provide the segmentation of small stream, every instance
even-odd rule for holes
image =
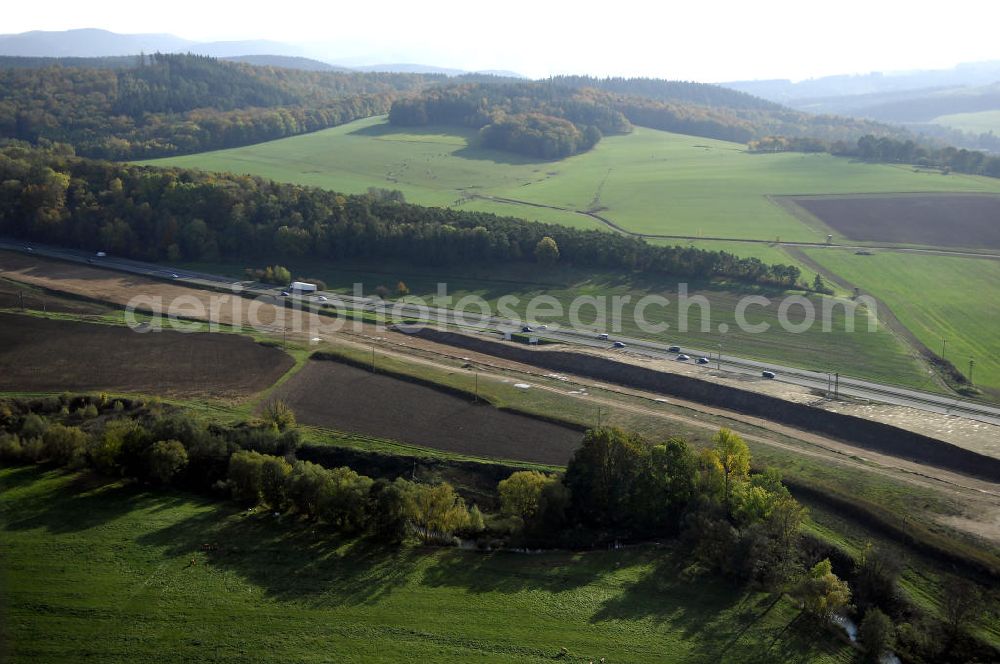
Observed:
[[[844,629],[853,644],[858,642],[858,627],[855,622],[846,616],[838,614],[833,617],[832,621]],[[880,664],[902,664],[898,656],[891,652],[880,657]]]

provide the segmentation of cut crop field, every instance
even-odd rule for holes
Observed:
[[[995,398],[1000,397],[1000,271],[1000,260],[876,252],[872,255],[857,255],[849,251],[830,249],[810,249],[805,252],[823,266],[866,291],[876,293],[890,308],[899,320],[929,348],[939,355],[947,338],[945,357],[964,373],[968,372],[968,359],[974,358],[974,381],[977,386],[989,390]]]
[[[126,327],[0,313],[0,391],[37,392],[76,390],[107,390],[165,395],[235,398],[249,396],[270,386],[293,366],[292,358],[278,349],[266,347],[246,337],[233,334],[162,332],[138,333]]]
[[[275,391],[275,396],[289,403],[302,423],[395,440],[461,454],[489,458],[512,459],[554,465],[565,465],[583,438],[580,431],[515,413],[499,410],[489,405],[396,378],[367,371],[334,361],[312,361]]]
[[[636,127],[632,134],[606,137],[592,151],[558,161],[543,162],[475,146],[475,133],[451,127],[399,128],[389,125],[384,118],[373,118],[314,133],[241,148],[143,162],[160,166],[176,166],[245,173],[352,193],[362,192],[373,186],[400,190],[414,203],[480,210],[595,229],[601,223],[580,214],[537,206],[594,211],[632,232],[686,236],[796,241],[826,241],[825,233],[811,228],[770,200],[768,196],[897,192],[1000,192],[999,180],[964,175],[917,172],[909,167],[860,163],[823,154],[748,154],[743,145]],[[535,205],[496,201],[491,196]]]
[[[931,195],[897,195],[792,197],[792,201],[809,212],[837,233],[850,240],[909,245],[923,245],[937,247],[1000,248],[1000,195],[973,195],[935,194]]]
[[[808,623],[789,600],[741,590],[713,577],[684,582],[679,573],[687,563],[669,549],[648,547],[608,552],[525,555],[411,547],[389,548],[299,525],[293,517],[254,513],[192,495],[25,467],[0,469],[0,616],[0,639],[10,664],[63,661],[137,662],[327,662],[332,661],[515,662],[652,662],[852,662],[856,652]]]

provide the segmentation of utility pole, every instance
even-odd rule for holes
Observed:
[[[23,291],[19,290],[18,292],[20,305],[20,308],[23,312],[24,308],[24,300]]]
[[[719,343],[719,347],[717,359],[717,371],[721,371],[721,361],[722,347],[723,345],[721,341]]]
[[[973,368],[975,363],[973,358],[969,357],[969,381],[970,385],[973,385]]]
[[[946,347],[948,340],[946,339],[942,339],[942,350],[941,357],[944,358],[945,356]]]
[[[376,369],[375,358],[375,346],[376,345],[372,344],[371,359],[371,369],[372,373],[375,373]]]
[[[601,427],[601,410],[600,406],[598,406],[597,413],[597,428],[600,429]]]
[[[479,372],[475,373],[475,402],[478,403],[478,384],[479,382],[478,377],[478,373]]]
[[[837,399],[839,398],[839,372],[835,374],[834,394],[834,398]]]

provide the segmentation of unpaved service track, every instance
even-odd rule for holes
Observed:
[[[237,398],[251,395],[270,386],[292,367],[294,360],[279,350],[263,346],[246,337],[229,334],[163,332],[139,334],[125,327],[0,313],[0,391],[72,391],[103,390],[165,395]]]
[[[580,431],[492,407],[424,386],[332,361],[310,361],[308,365],[275,391],[275,396],[289,403],[302,423],[361,433],[451,452],[488,458],[507,459],[557,465],[565,465],[583,438]]]

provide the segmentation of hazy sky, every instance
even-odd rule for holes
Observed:
[[[556,73],[576,73],[638,75],[710,81],[758,78],[805,78],[830,74],[948,67],[963,61],[1000,59],[1000,3],[995,0],[951,0],[925,9],[915,0],[843,0],[823,3],[805,0],[611,2],[524,0],[481,2],[474,0],[390,0],[305,2],[300,0],[230,3],[217,0],[146,2],[131,0],[53,0],[38,4],[22,1],[6,3],[0,23],[2,33],[96,27],[119,32],[165,32],[196,41],[262,39],[309,44],[315,51],[321,46],[327,58],[351,59],[354,63],[404,61],[472,69],[510,69],[535,77]]]

